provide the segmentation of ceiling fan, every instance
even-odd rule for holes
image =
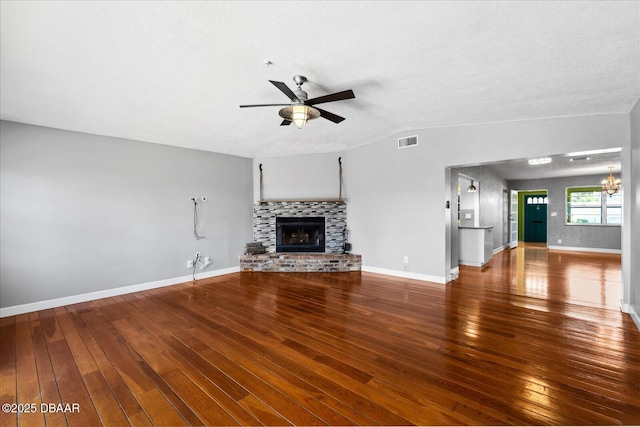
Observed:
[[[297,74],[293,79],[297,86],[297,90],[293,91],[284,83],[276,81],[268,80],[289,98],[292,102],[289,104],[270,104],[240,105],[240,108],[255,107],[278,106],[285,106],[279,111],[279,115],[284,119],[280,125],[287,126],[293,122],[298,128],[302,128],[307,121],[322,117],[337,124],[345,120],[345,118],[313,106],[318,104],[355,98],[355,96],[352,90],[347,90],[315,98],[309,99],[306,92],[302,90],[303,83],[307,81],[306,77]]]

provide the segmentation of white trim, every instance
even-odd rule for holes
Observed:
[[[626,303],[622,300],[620,302],[620,308],[621,312],[626,313],[628,314],[630,311],[630,304]]]
[[[638,329],[639,331],[640,329],[640,317],[636,311],[635,310],[633,306],[630,305],[629,304],[627,313],[630,315],[635,324]]]
[[[460,271],[459,266],[454,267],[456,268],[451,269],[450,274],[448,278],[447,283],[451,281],[455,280],[459,277]]]
[[[506,245],[504,245],[493,250],[493,255],[495,255],[500,252],[501,252],[506,249],[510,247],[510,245],[508,244]]]
[[[418,280],[432,282],[440,284],[446,284],[447,282],[445,277],[428,275],[417,273],[387,269],[380,268],[368,266],[362,266],[362,271],[367,272],[386,275],[398,277]]]
[[[620,254],[622,253],[621,249],[615,249],[597,248],[577,247],[557,246],[553,246],[549,245],[547,248],[550,250],[571,251],[584,252],[607,253],[612,254]]]
[[[0,318],[53,308],[73,304],[126,294],[188,282],[194,280],[192,275],[178,277],[116,288],[88,293],[47,300],[8,307],[0,308]],[[197,280],[208,278],[239,272],[240,270],[239,266],[222,269],[209,272],[199,273],[195,275]]]
[[[480,261],[473,261],[463,260],[459,260],[459,265],[469,266],[476,267],[481,267],[487,264]]]

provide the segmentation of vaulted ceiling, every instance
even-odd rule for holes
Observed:
[[[544,2],[302,1],[128,2],[94,1],[0,2],[0,111],[2,119],[44,126],[251,157],[344,151],[410,129],[593,114],[628,112],[640,95],[640,1]],[[285,103],[289,100],[267,80],[282,81],[294,89],[293,76],[300,73],[309,79],[304,88],[311,98],[352,88],[356,99],[321,105],[324,109],[347,118],[339,125],[320,118],[301,128],[279,125],[278,107],[239,109],[240,104]]]

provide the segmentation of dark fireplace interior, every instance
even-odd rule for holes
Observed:
[[[325,252],[325,217],[276,217],[276,252]]]

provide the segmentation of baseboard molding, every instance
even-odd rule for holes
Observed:
[[[474,261],[463,260],[459,260],[458,263],[459,265],[477,267],[481,267],[485,265],[487,263],[485,263]]]
[[[432,282],[442,284],[446,284],[447,282],[445,277],[428,275],[424,274],[402,271],[366,266],[362,265],[362,271],[367,272],[397,277],[412,279],[423,281]]]
[[[451,281],[455,280],[459,277],[460,271],[459,266],[456,267],[451,269],[450,274],[448,278],[447,283]]]
[[[640,331],[640,317],[638,313],[635,310],[633,306],[629,305],[627,310],[626,313],[628,313],[634,322],[639,331]]]
[[[493,250],[493,255],[495,255],[500,252],[508,248],[510,248],[510,245],[508,244],[506,245],[504,245]]]
[[[139,284],[105,290],[65,297],[2,308],[0,308],[0,318],[53,308],[110,297],[132,293],[151,289],[174,285],[187,282],[193,280],[193,275],[188,275],[179,277]],[[195,276],[197,280],[208,278],[239,272],[239,267],[231,267],[208,272],[197,273]]]
[[[552,250],[566,251],[583,252],[605,253],[612,254],[620,254],[622,253],[621,249],[617,249],[595,248],[575,247],[559,246],[554,246],[548,245],[547,249]]]
[[[626,313],[628,314],[630,309],[630,304],[626,303],[622,300],[620,302],[620,308],[621,312]]]

